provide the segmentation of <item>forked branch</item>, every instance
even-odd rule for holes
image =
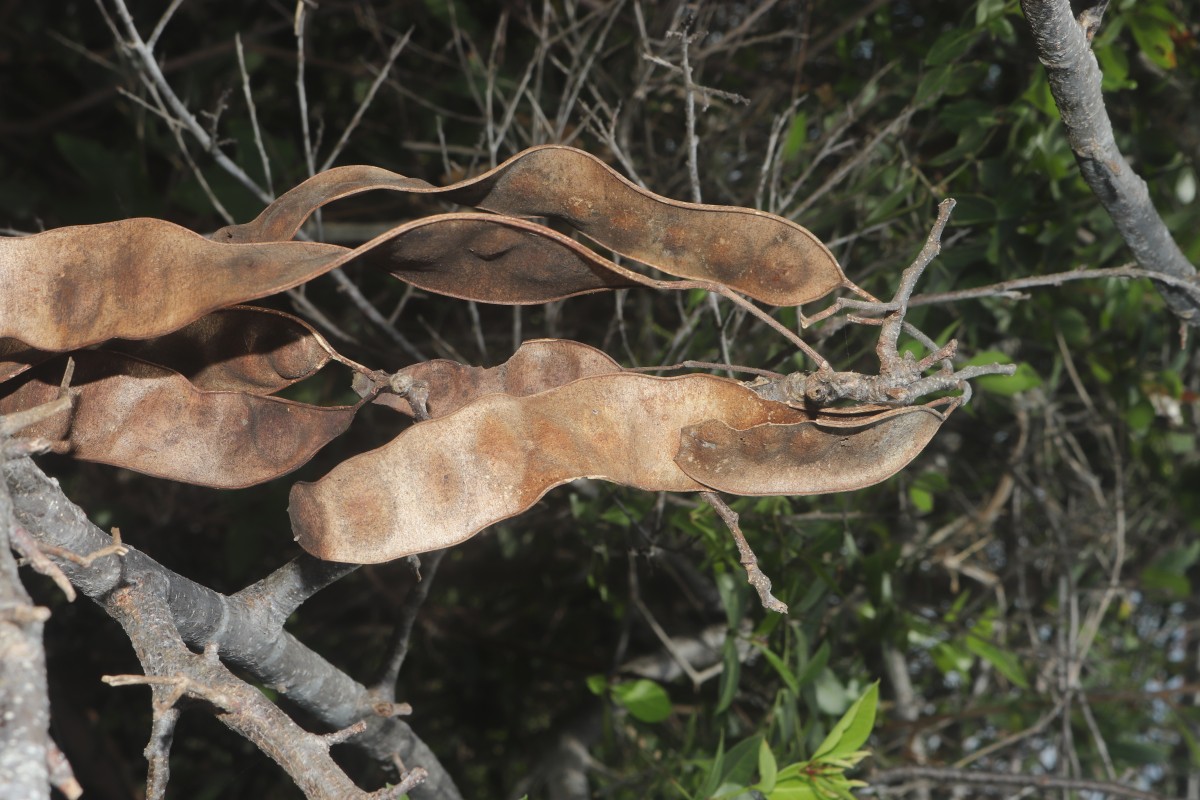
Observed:
[[[957,351],[957,340],[952,340],[939,348],[905,320],[912,292],[926,268],[940,252],[942,235],[955,202],[952,198],[939,203],[937,220],[915,260],[902,274],[900,284],[890,302],[875,302],[852,298],[840,298],[816,315],[802,320],[806,326],[847,309],[868,313],[885,313],[881,319],[854,315],[850,320],[861,324],[879,325],[881,329],[876,349],[881,368],[878,375],[866,375],[856,372],[841,372],[825,367],[811,373],[796,372],[779,379],[764,379],[748,385],[765,398],[794,405],[822,406],[842,400],[885,405],[908,405],[929,394],[958,389],[964,391],[964,403],[970,398],[969,379],[987,375],[1013,375],[1016,365],[990,364],[954,370],[951,362]],[[900,353],[898,343],[902,331],[907,332],[932,351],[919,361],[911,352]],[[935,375],[924,374],[940,362],[942,366]]]

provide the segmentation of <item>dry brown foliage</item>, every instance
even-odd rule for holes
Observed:
[[[948,397],[910,408],[920,395],[959,387],[967,374],[952,371],[953,343],[918,362],[895,351],[909,292],[937,249],[952,204],[944,204],[929,241],[892,302],[882,304],[849,283],[831,254],[809,231],[783,218],[754,210],[674,201],[637,187],[592,155],[563,146],[532,147],[479,177],[441,188],[373,167],[342,167],[316,175],[271,203],[253,222],[224,228],[207,238],[159,219],[133,219],[0,241],[0,276],[9,288],[0,302],[0,414],[19,412],[69,395],[71,406],[28,428],[27,434],[55,441],[73,456],[187,482],[231,489],[272,480],[295,469],[348,427],[362,403],[373,400],[417,418],[389,444],[345,461],[320,480],[292,487],[290,515],[299,544],[321,559],[354,563],[378,562],[446,547],[527,509],[557,484],[593,477],[652,491],[742,494],[812,494],[857,489],[886,479],[918,455],[960,400]],[[588,346],[561,340],[528,341],[505,365],[483,369],[441,360],[419,363],[390,374],[345,359],[307,323],[288,314],[238,304],[288,289],[360,258],[427,292],[496,304],[539,303],[612,288],[705,289],[721,294],[784,334],[819,364],[816,373],[744,383],[703,373],[666,379],[623,370],[612,358]],[[840,300],[824,314],[844,308],[888,313],[881,323],[879,377],[839,372],[752,301],[798,306],[841,288],[868,299]],[[307,219],[324,204],[370,190],[400,191],[450,200],[482,211],[435,214],[401,224],[356,248],[295,240]],[[325,408],[273,395],[324,368],[332,359],[352,368],[361,403]],[[552,227],[553,220],[614,254],[610,258]],[[660,280],[642,271],[649,268],[677,279]]]

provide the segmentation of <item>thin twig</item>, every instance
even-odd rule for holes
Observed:
[[[184,0],[173,0],[164,12],[146,42],[147,48],[152,51],[168,23]]]
[[[54,400],[31,408],[0,415],[0,438],[6,438],[15,434],[25,428],[36,424],[70,409],[74,398],[70,394],[65,394]]]
[[[144,751],[148,764],[146,786],[146,800],[165,800],[170,776],[170,751],[176,726],[181,713],[175,705],[155,702],[153,706],[150,739]]]
[[[19,524],[10,525],[7,545],[0,542],[0,546],[10,546],[38,573],[50,578],[64,595],[69,603],[76,599],[76,592],[67,577],[57,565],[44,553],[36,540]]]
[[[1080,792],[1090,792],[1139,800],[1170,800],[1167,796],[1111,782],[1051,776],[971,771],[934,767],[908,766],[877,771],[869,776],[871,784],[884,784],[926,779],[945,784],[976,785],[1041,789],[1063,789]]]
[[[141,37],[124,0],[111,0],[125,30],[125,38],[122,42],[136,57],[140,65],[139,73],[145,83],[157,87],[166,103],[178,119],[209,154],[216,160],[218,164],[263,202],[269,204],[274,199],[227,156],[222,152],[209,134],[177,96],[167,81],[151,49]],[[95,0],[107,18],[102,0]]]
[[[789,611],[786,605],[773,596],[771,592],[772,582],[760,569],[755,555],[740,529],[738,515],[714,492],[700,492],[701,496],[714,510],[724,522],[733,536],[739,551],[740,562],[746,570],[748,581],[758,593],[762,606],[766,609],[785,614]]]
[[[999,297],[1009,299],[1023,299],[1019,290],[1047,286],[1056,286],[1072,281],[1108,278],[1140,279],[1146,278],[1180,290],[1193,297],[1200,303],[1200,277],[1182,278],[1156,271],[1139,268],[1131,265],[1123,265],[1118,267],[1094,269],[1083,268],[1045,275],[1025,277],[974,288],[945,292],[924,294],[913,297],[909,302],[910,307],[934,305],[988,297]]]
[[[396,684],[402,667],[407,655],[416,618],[428,595],[439,566],[447,550],[439,550],[423,555],[423,575],[406,596],[396,628],[395,639],[390,656],[374,692],[384,697],[390,702],[394,701]]]
[[[248,108],[253,136],[264,174],[268,194],[274,195],[273,182],[269,160],[265,150],[265,145],[258,120],[257,111],[250,85],[240,33],[236,33],[235,38],[235,48],[242,81],[243,92]]]
[[[337,159],[366,112],[372,103],[380,85],[385,81],[395,61],[408,43],[414,29],[410,28],[390,49],[386,60],[356,110],[351,120],[328,156],[320,167],[320,171],[328,170]]]
[[[358,569],[359,565],[324,561],[304,553],[274,571],[264,578],[232,595],[230,599],[244,604],[249,607],[264,605],[269,608],[273,624],[281,627],[291,614],[312,596],[346,575]]]

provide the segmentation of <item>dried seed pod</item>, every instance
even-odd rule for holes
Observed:
[[[106,351],[124,353],[178,372],[203,391],[240,391],[267,396],[315,374],[329,362],[335,352],[326,340],[307,323],[295,316],[277,310],[247,306],[235,306],[213,312],[171,334],[147,340],[113,340],[104,345]]]
[[[260,483],[290,472],[310,459],[315,452],[349,426],[357,407],[320,407],[240,392],[205,392],[193,387],[182,375],[132,357],[100,351],[85,351],[73,354],[76,364],[70,390],[76,397],[71,410],[24,430],[23,435],[66,441],[73,457],[110,464],[173,480],[221,488],[239,488]],[[1,387],[7,392],[0,399],[0,414],[31,408],[60,396],[61,358]]]
[[[379,394],[374,401],[409,415],[415,415],[411,399],[418,396],[423,407],[423,417],[435,418],[448,415],[481,396],[494,393],[522,396],[540,393],[584,377],[621,372],[621,367],[603,352],[578,342],[554,339],[525,341],[508,361],[493,368],[479,368],[441,359],[424,362],[400,370],[394,377],[414,388],[407,395]]]
[[[541,393],[523,397],[497,394],[483,396],[452,414],[414,425],[383,447],[345,461],[317,482],[294,485],[289,510],[295,535],[303,548],[322,559],[361,563],[379,562],[460,543],[489,525],[523,512],[554,486],[582,477],[598,478],[653,491],[702,491],[708,487],[687,476],[675,463],[682,428],[710,419],[725,419],[741,429],[766,422],[797,422],[804,416],[784,405],[764,400],[735,381],[708,375],[658,378],[629,372],[584,378]]]
[[[687,475],[715,490],[740,495],[806,495],[853,490],[881,482],[900,470],[922,451],[956,405],[955,399],[861,415],[835,414],[792,424],[767,423],[741,430],[717,418],[684,428],[676,462]]]
[[[72,350],[114,338],[148,338],[174,331],[215,309],[282,291],[310,279],[332,267],[346,248],[316,243],[284,242],[242,246],[221,245],[164,220],[141,218],[94,225],[65,227],[26,237],[0,239],[0,337],[13,337],[34,348],[55,351]]]
[[[775,305],[798,305],[822,297],[848,282],[831,253],[811,232],[784,218],[751,209],[674,201],[640,188],[590,154],[568,147],[548,145],[526,150],[481,176],[440,188],[371,166],[343,166],[312,177],[271,203],[253,222],[223,228],[213,235],[218,241],[237,242],[281,241],[292,238],[312,212],[324,204],[367,190],[390,190],[433,196],[509,216],[550,218],[565,223],[602,246],[677,277],[722,284],[755,299]]]

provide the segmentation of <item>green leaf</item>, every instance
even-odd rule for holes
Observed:
[[[808,128],[807,113],[799,112],[794,115],[783,145],[781,149],[781,154],[785,163],[794,160],[808,140]]]
[[[1171,757],[1171,752],[1168,746],[1149,741],[1127,738],[1109,742],[1110,755],[1114,759],[1137,765],[1161,765],[1167,763]]]
[[[720,736],[716,753],[710,765],[704,782],[697,792],[696,796],[702,798],[708,798],[716,791],[720,784],[725,759],[724,742],[724,731]]]
[[[780,676],[790,691],[794,694],[798,694],[800,690],[800,684],[793,672],[789,669],[786,663],[776,654],[764,645],[755,642],[755,645]]]
[[[859,750],[869,736],[874,724],[878,700],[879,684],[877,680],[867,690],[850,708],[837,723],[819,747],[814,755],[813,760],[828,757],[836,758]]]
[[[764,793],[770,793],[775,787],[777,775],[777,762],[767,742],[764,738],[760,744],[758,759],[758,770],[760,778],[758,788]]]
[[[625,509],[615,506],[611,506],[600,515],[600,519],[621,527],[627,528],[632,524],[632,519]]]
[[[846,688],[830,668],[826,667],[815,678],[813,684],[816,696],[817,706],[822,713],[833,715],[843,714],[849,708],[851,698]]]
[[[797,780],[778,784],[774,790],[767,795],[768,800],[821,800],[811,784]]]
[[[760,744],[763,737],[759,735],[755,735],[744,740],[733,746],[727,753],[724,760],[724,767],[721,777],[721,783],[736,785],[742,787],[748,786],[758,763]]]
[[[921,513],[927,513],[933,510],[934,504],[934,500],[931,492],[913,485],[909,490],[909,497],[914,507]]]
[[[607,679],[604,675],[596,674],[589,676],[586,680],[587,687],[594,695],[601,696],[605,694],[608,683]]]
[[[744,589],[747,585],[744,579],[739,580],[727,571],[717,573],[715,580],[726,613],[730,631],[736,631],[744,617],[746,593]]]
[[[1140,582],[1145,590],[1170,597],[1185,598],[1191,595],[1192,589],[1190,582],[1186,576],[1172,570],[1164,569],[1154,566],[1143,568],[1140,574]]]
[[[736,695],[740,679],[741,663],[737,653],[736,640],[732,635],[728,635],[725,640],[723,650],[723,669],[720,680],[716,713],[721,713],[728,709]]]
[[[1174,713],[1173,718],[1174,728],[1180,735],[1186,745],[1189,752],[1190,762],[1193,768],[1200,766],[1200,743],[1192,732],[1191,727],[1187,720],[1180,713]]]
[[[1150,14],[1133,14],[1128,20],[1130,29],[1139,48],[1153,63],[1164,69],[1174,69],[1177,65],[1177,61],[1174,42],[1171,37],[1171,23]]]
[[[978,632],[973,630],[967,637],[965,643],[966,647],[970,652],[989,663],[1012,683],[1023,689],[1030,689],[1028,681],[1015,655],[1008,651],[1001,648],[986,639],[986,632]]]
[[[978,36],[979,31],[975,29],[953,29],[944,33],[937,39],[929,50],[925,60],[927,66],[935,67],[944,65],[957,60],[966,53]]]
[[[821,645],[811,659],[803,667],[800,673],[797,677],[797,682],[800,686],[804,686],[815,681],[818,676],[823,672],[831,654],[830,646],[827,639]]]
[[[616,684],[612,688],[612,695],[615,702],[628,710],[630,714],[640,721],[652,723],[660,722],[671,714],[671,703],[667,692],[656,682],[646,679],[640,679]]]

